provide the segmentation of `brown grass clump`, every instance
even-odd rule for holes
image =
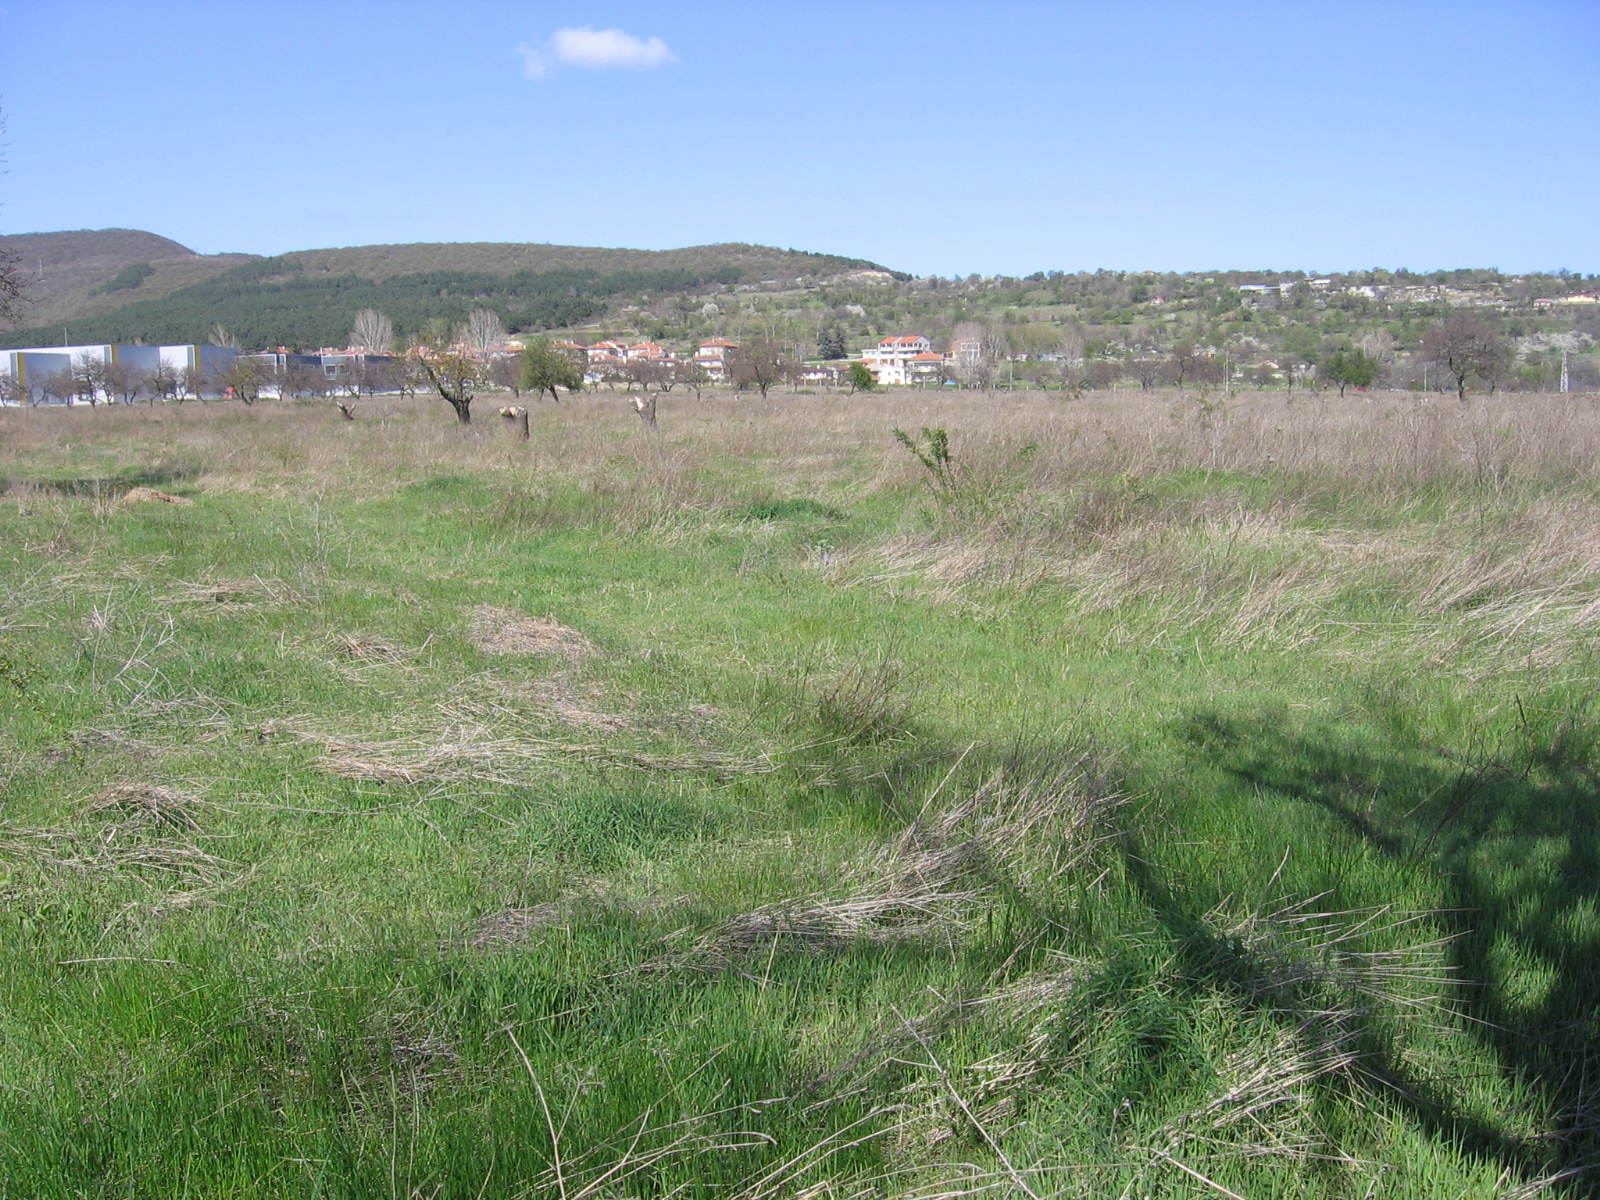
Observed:
[[[475,607],[469,635],[474,645],[486,653],[499,655],[522,654],[555,656],[574,662],[582,661],[595,653],[594,647],[581,633],[548,617],[537,618],[509,609],[485,604]]]
[[[186,498],[162,492],[152,487],[134,487],[117,501],[119,507],[129,507],[144,503],[155,503],[182,506],[192,506],[194,502]]]
[[[128,873],[172,881],[195,895],[193,889],[217,887],[238,874],[237,865],[208,852],[183,836],[200,833],[197,814],[203,802],[176,789],[141,783],[120,783],[101,791],[86,804],[84,814],[100,821],[92,830],[69,827],[30,828],[0,827],[0,859],[11,857],[30,860],[47,869],[112,874]]]
[[[120,783],[107,788],[92,798],[85,810],[89,814],[120,818],[120,829],[149,826],[194,832],[200,829],[195,813],[199,803],[193,796],[175,789],[141,783]]]
[[[1125,798],[1102,788],[1086,759],[1046,768],[1037,765],[1001,770],[957,802],[940,805],[940,788],[931,793],[921,813],[897,838],[848,863],[842,871],[843,890],[834,894],[817,893],[786,899],[737,915],[695,938],[682,931],[674,939],[688,944],[682,951],[646,965],[650,969],[724,970],[746,956],[783,946],[809,952],[836,952],[857,945],[890,943],[956,934],[976,915],[984,898],[999,885],[1030,891],[1083,864],[1110,833],[1110,820]]]
[[[532,907],[503,909],[486,915],[477,922],[469,943],[479,950],[518,945],[527,941],[540,930],[563,927],[571,916],[571,906],[561,902],[546,902]]]

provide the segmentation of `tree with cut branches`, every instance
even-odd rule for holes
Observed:
[[[431,346],[419,347],[414,353],[418,367],[430,386],[454,410],[459,425],[471,425],[471,406],[476,388],[482,380],[482,365],[468,354],[435,341]]]

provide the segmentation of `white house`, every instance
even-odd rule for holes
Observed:
[[[923,335],[890,335],[881,339],[879,345],[863,352],[862,362],[872,373],[877,383],[884,385],[906,385],[918,378],[926,378],[927,359],[919,360],[919,356],[931,354],[931,342]]]
[[[695,364],[705,370],[707,376],[714,380],[721,380],[727,376],[727,359],[730,352],[738,349],[738,344],[723,338],[713,338],[699,344],[694,359]]]

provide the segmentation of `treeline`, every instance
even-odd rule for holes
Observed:
[[[74,343],[136,342],[173,344],[206,342],[220,323],[247,349],[282,345],[297,349],[346,344],[355,312],[368,307],[388,314],[402,339],[420,336],[431,322],[459,323],[472,309],[489,309],[513,332],[567,327],[606,313],[609,301],[620,296],[644,296],[731,285],[739,279],[739,269],[724,265],[697,271],[679,268],[608,272],[565,270],[495,274],[489,272],[441,270],[373,279],[351,274],[320,276],[309,274],[290,256],[248,262],[215,278],[156,300],[134,303],[112,313],[71,323],[65,331],[59,325],[10,331],[0,344],[11,346],[52,344],[66,333]]]

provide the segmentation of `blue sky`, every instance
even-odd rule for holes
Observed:
[[[1060,3],[494,3],[154,3],[0,0],[0,107],[9,118],[0,233],[120,226],[152,230],[199,250],[267,253],[326,246],[409,241],[520,241],[658,248],[743,240],[858,256],[918,274],[1022,274],[1041,269],[1484,267],[1600,271],[1600,0]]]

